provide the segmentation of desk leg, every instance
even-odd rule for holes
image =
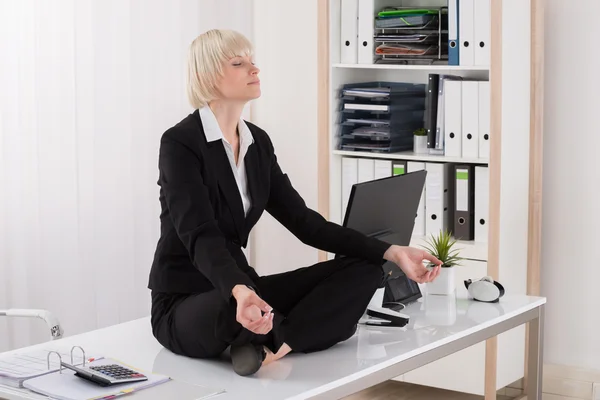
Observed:
[[[529,336],[528,347],[529,351],[528,356],[528,373],[526,394],[527,396],[527,400],[542,400],[542,381],[543,359],[543,340],[544,319],[545,305],[541,305],[538,310],[539,313],[537,318],[529,322]]]

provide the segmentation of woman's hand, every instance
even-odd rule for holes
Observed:
[[[264,335],[268,333],[273,328],[273,317],[272,308],[251,289],[244,285],[237,285],[232,289],[232,294],[236,300],[237,304],[236,320],[245,328],[254,333]],[[261,314],[264,310],[264,315]]]
[[[442,262],[432,255],[425,251],[412,247],[392,245],[386,252],[384,255],[385,260],[393,262],[398,265],[407,277],[418,283],[425,283],[433,281],[439,274]],[[437,266],[431,270],[429,270],[423,265],[423,260],[427,260]]]

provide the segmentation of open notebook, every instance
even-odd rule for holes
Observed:
[[[54,372],[59,369],[59,362],[57,357],[50,358],[50,369],[48,365],[47,357],[50,350],[58,352],[64,361],[70,362],[70,353],[69,348],[57,346],[49,346],[31,350],[23,350],[0,355],[0,384],[18,388],[23,387],[23,382],[28,379]],[[77,351],[73,353],[73,364],[78,366],[82,364],[83,355]],[[88,356],[86,359],[94,358],[94,356]]]
[[[152,374],[142,371],[149,379],[146,381],[103,387],[76,376],[74,371],[63,368],[62,373],[55,372],[24,381],[23,386],[32,391],[55,399],[66,400],[93,400],[109,398],[134,392],[143,391],[134,397],[139,400],[155,400],[167,398],[190,399],[203,399],[225,392],[222,390],[193,385],[178,381],[173,381],[167,376]],[[101,359],[89,363],[90,366],[96,365],[119,364],[129,368],[130,367],[112,359]],[[152,390],[143,390],[153,388]]]

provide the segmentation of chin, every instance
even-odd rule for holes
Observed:
[[[248,101],[256,99],[260,97],[261,96],[261,92],[259,89],[257,92],[252,94],[248,96]]]

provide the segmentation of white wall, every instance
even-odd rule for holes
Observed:
[[[600,342],[597,335],[600,330],[600,267],[598,261],[600,214],[600,168],[598,164],[600,145],[599,102],[600,86],[600,54],[597,50],[600,33],[597,17],[600,13],[600,3],[596,0],[546,0],[545,71],[543,231],[541,277],[542,281],[542,294],[548,297],[545,331],[545,362],[600,370]]]
[[[254,40],[257,64],[261,71],[262,96],[252,104],[252,120],[269,134],[274,143],[276,154],[283,171],[288,173],[292,183],[303,197],[309,207],[317,209],[317,43],[317,1],[260,0],[255,2],[254,15]],[[317,263],[318,251],[301,243],[266,212],[254,230],[252,250],[255,269],[263,275],[291,270],[299,267]]]
[[[67,336],[144,316],[149,313],[150,294],[147,288],[148,276],[159,234],[159,215],[157,157],[160,135],[192,111],[185,97],[185,64],[188,46],[197,35],[211,28],[234,28],[252,38],[252,0],[41,0],[1,0],[0,5],[0,308],[46,308],[58,315]],[[0,351],[49,339],[49,333],[40,322],[0,319]]]

